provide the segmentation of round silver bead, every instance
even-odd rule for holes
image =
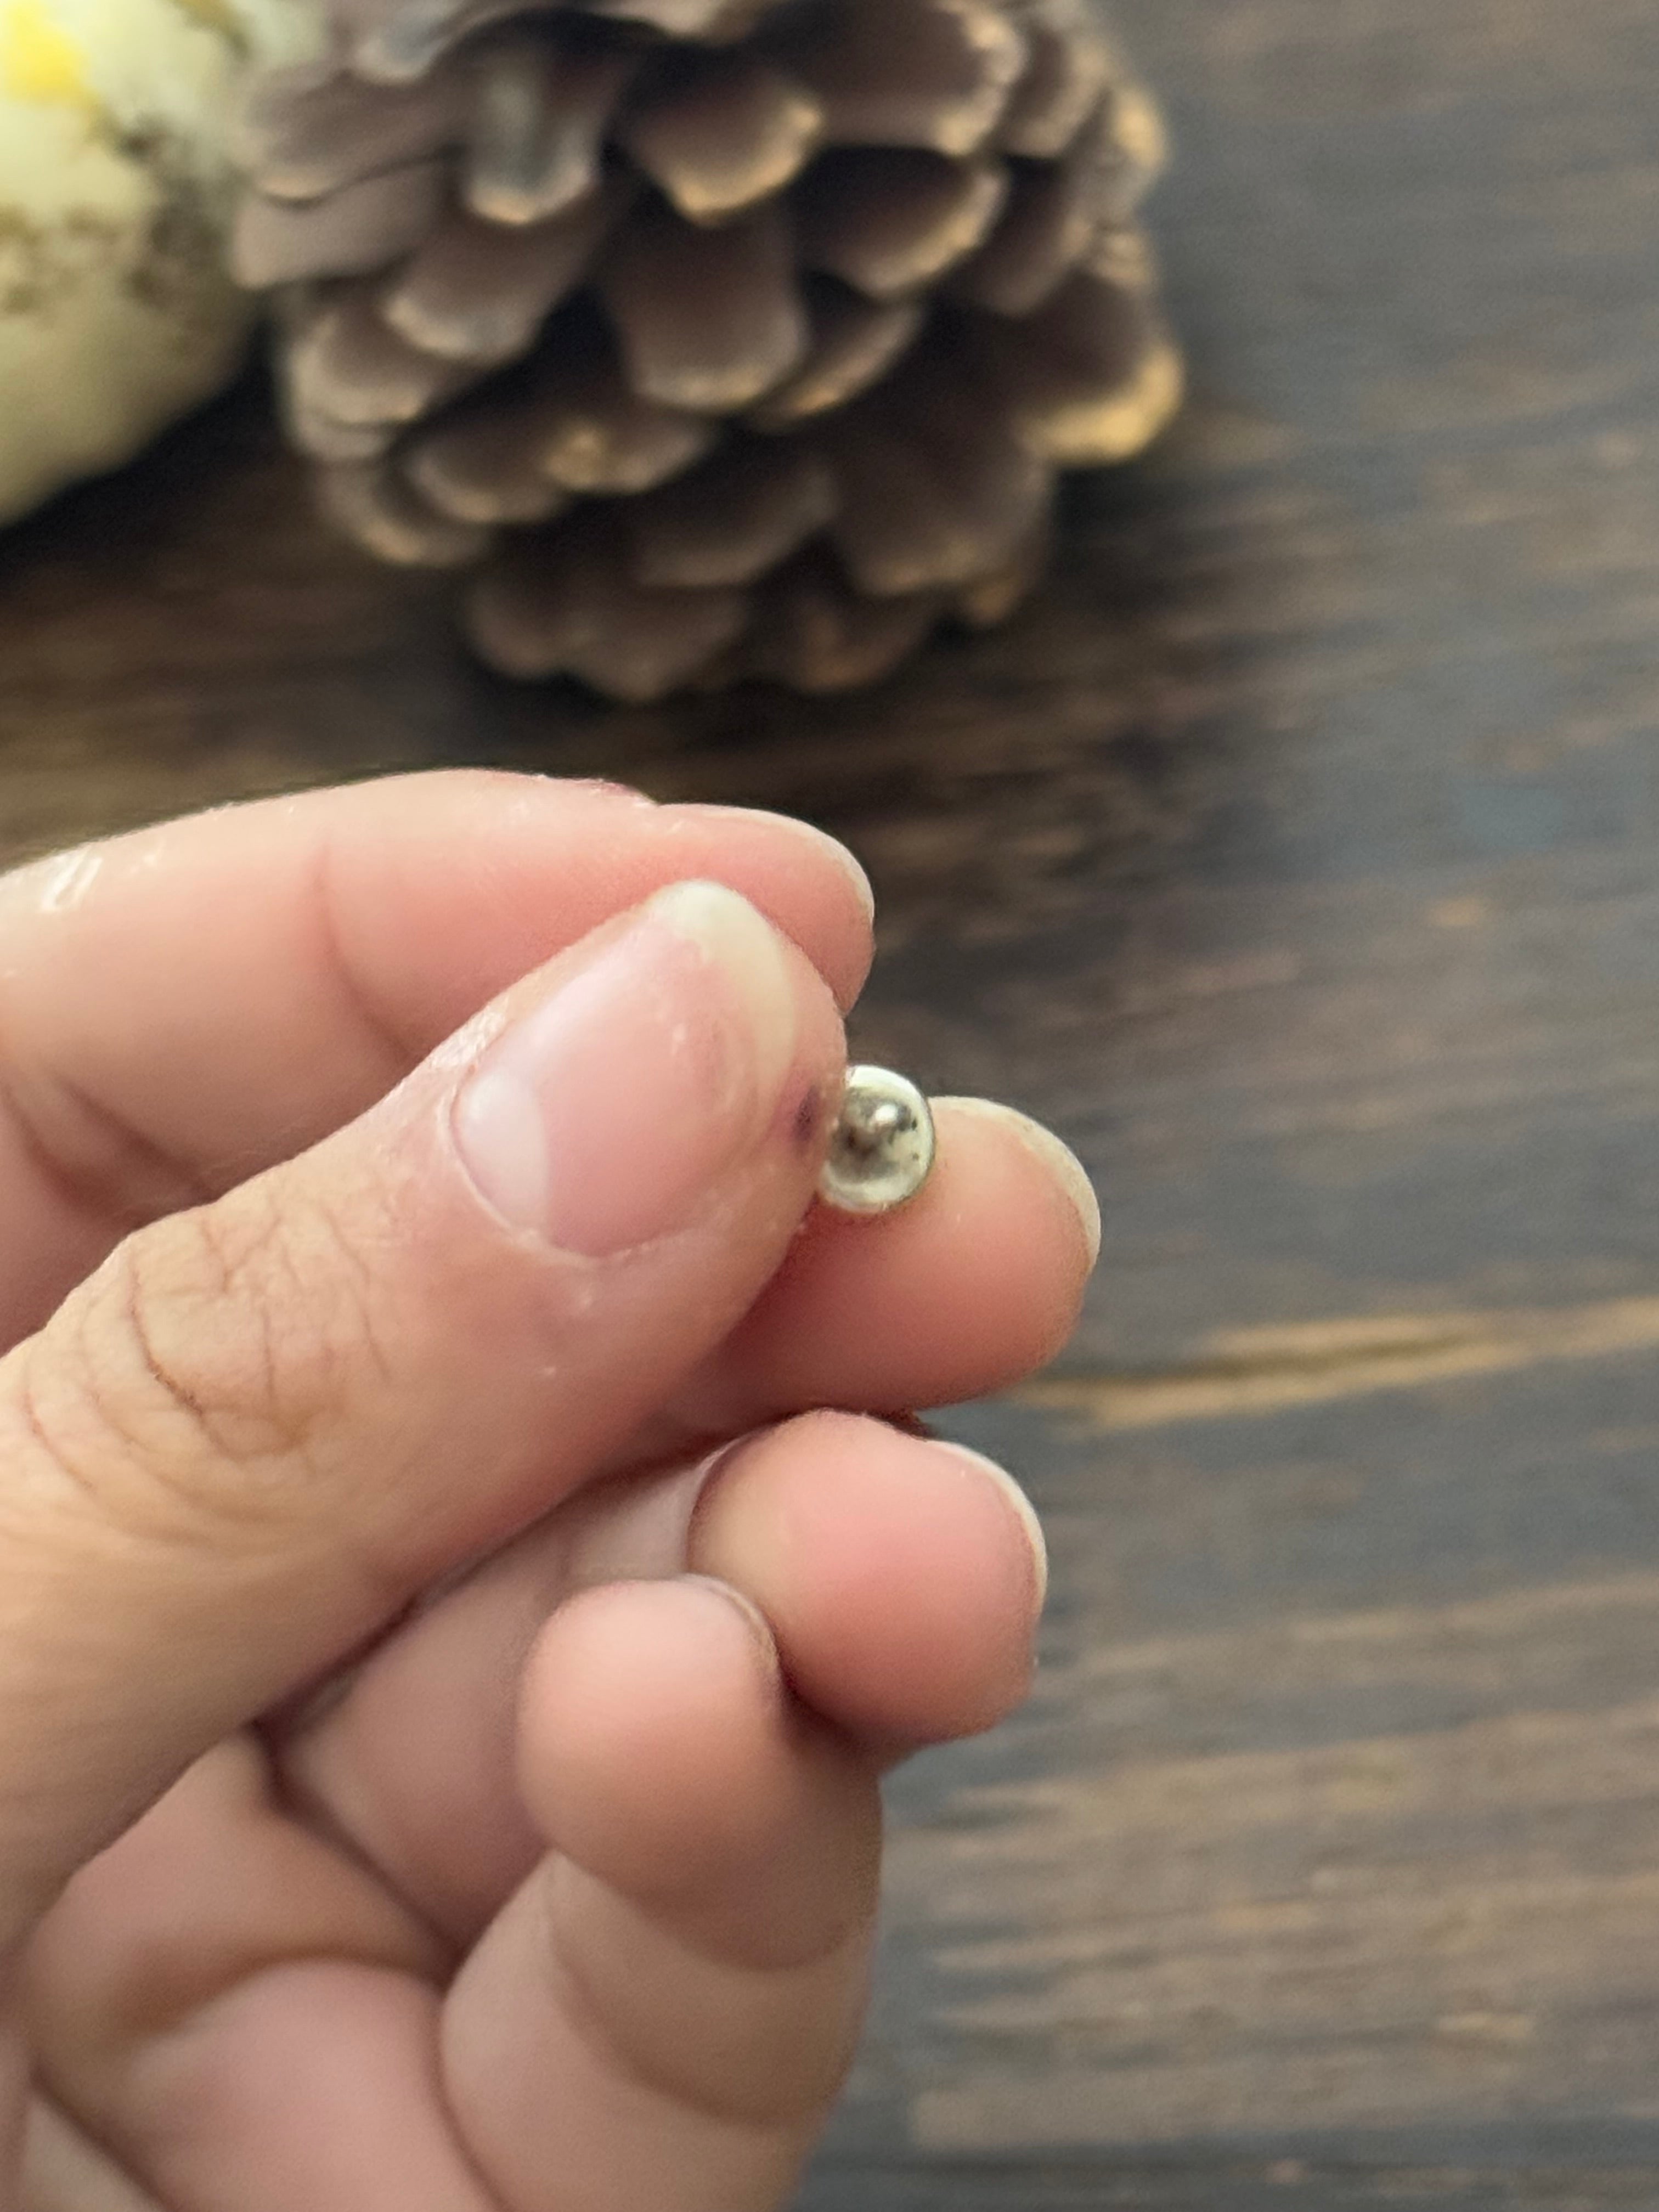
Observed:
[[[936,1139],[933,1116],[926,1096],[905,1077],[879,1066],[862,1065],[848,1068],[845,1090],[818,1185],[819,1195],[827,1204],[852,1214],[873,1215],[888,1212],[914,1198],[926,1182],[933,1164]]]

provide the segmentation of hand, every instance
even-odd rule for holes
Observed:
[[[944,1101],[935,1175],[910,1208],[868,1224],[808,1209],[870,943],[862,881],[838,847],[783,819],[510,777],[442,775],[250,806],[65,855],[0,883],[0,2204],[44,2212],[763,2212],[784,2201],[840,2082],[860,2021],[875,1903],[880,1768],[911,1747],[989,1726],[1023,1695],[1041,1593],[1041,1540],[1017,1491],[987,1463],[876,1418],[1001,1386],[1050,1355],[1068,1332],[1097,1237],[1086,1185],[1054,1139],[1001,1109]]]

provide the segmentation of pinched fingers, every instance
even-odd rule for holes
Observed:
[[[702,1466],[594,1489],[566,1506],[403,1626],[331,1699],[277,1737],[274,1747],[289,1800],[337,1835],[458,1945],[472,1939],[531,1869],[543,1845],[517,1783],[515,1721],[523,1668],[547,1619],[573,1592],[624,1578],[659,1579],[690,1571],[732,1582],[777,1626],[793,1682],[821,1717],[878,1756],[991,1725],[1024,1696],[1042,1577],[1040,1537],[1007,1479],[970,1456],[865,1419],[820,1413],[781,1425]]]
[[[832,997],[809,963],[744,901],[712,885],[681,885],[597,933],[501,1000],[363,1118],[294,1162],[132,1237],[44,1328],[0,1363],[0,1888],[9,1924],[22,1925],[70,1868],[120,1827],[198,1753],[343,1654],[435,1576],[537,1516],[615,1449],[727,1332],[774,1270],[809,1200],[844,1049]]]
[[[871,955],[869,889],[846,850],[806,824],[741,809],[653,804],[619,787],[512,775],[447,770],[220,810],[87,847],[0,877],[0,1350],[26,1334],[135,1226],[219,1194],[317,1142],[363,1111],[447,1034],[516,980],[673,880],[710,878],[738,890],[804,951],[845,1007],[857,994]]]

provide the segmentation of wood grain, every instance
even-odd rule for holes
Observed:
[[[939,1086],[990,1089],[1041,1110],[1084,1152],[1107,1201],[1108,1256],[1081,1334],[1053,1378],[952,1425],[1030,1473],[1056,1541],[1048,1672],[1031,1712],[999,1737],[926,1762],[899,1784],[887,1974],[858,2079],[806,2198],[817,2212],[1048,2212],[1095,2204],[1187,2212],[1659,2203],[1659,10],[1625,0],[1119,0],[1126,38],[1170,106],[1178,161],[1155,211],[1195,387],[1184,422],[1145,464],[1075,491],[1060,564],[1041,602],[1000,636],[945,642],[872,698],[805,703],[763,691],[639,712],[492,684],[455,650],[439,588],[360,566],[312,520],[253,383],[126,477],[69,499],[0,545],[0,854],[14,855],[193,805],[376,769],[471,760],[634,778],[654,792],[789,807],[849,837],[882,894],[884,953],[860,1042]]]

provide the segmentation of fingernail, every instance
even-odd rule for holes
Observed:
[[[567,779],[544,774],[537,780],[557,786],[561,791],[574,791],[606,799],[620,799],[636,807],[654,810],[658,804],[649,794],[634,787],[602,776]]]
[[[1040,1520],[1029,1498],[1011,1474],[996,1462],[969,1447],[952,1442],[937,1444],[991,1480],[1016,1522],[1030,1551],[1034,1574],[1035,1610],[1040,1612],[1046,1598],[1049,1574],[1048,1548]]]
[[[935,1105],[993,1119],[1005,1125],[1043,1168],[1069,1200],[1076,1214],[1086,1243],[1091,1268],[1098,1259],[1102,1241],[1102,1216],[1097,1196],[1084,1167],[1069,1148],[1045,1126],[1015,1109],[998,1102],[978,1097],[953,1097],[934,1101]]]
[[[457,1148],[484,1200],[508,1223],[579,1255],[606,1257],[670,1232],[690,1215],[703,1191],[759,1139],[775,1115],[798,1040],[795,991],[782,939],[750,904],[725,886],[693,881],[672,886],[642,906],[495,1043],[459,1094],[453,1119]]]
[[[876,911],[875,896],[868,875],[852,852],[831,834],[796,817],[759,808],[684,804],[675,811],[688,815],[705,813],[765,823],[787,831],[832,863],[845,877],[858,900],[867,921],[873,922]]]

